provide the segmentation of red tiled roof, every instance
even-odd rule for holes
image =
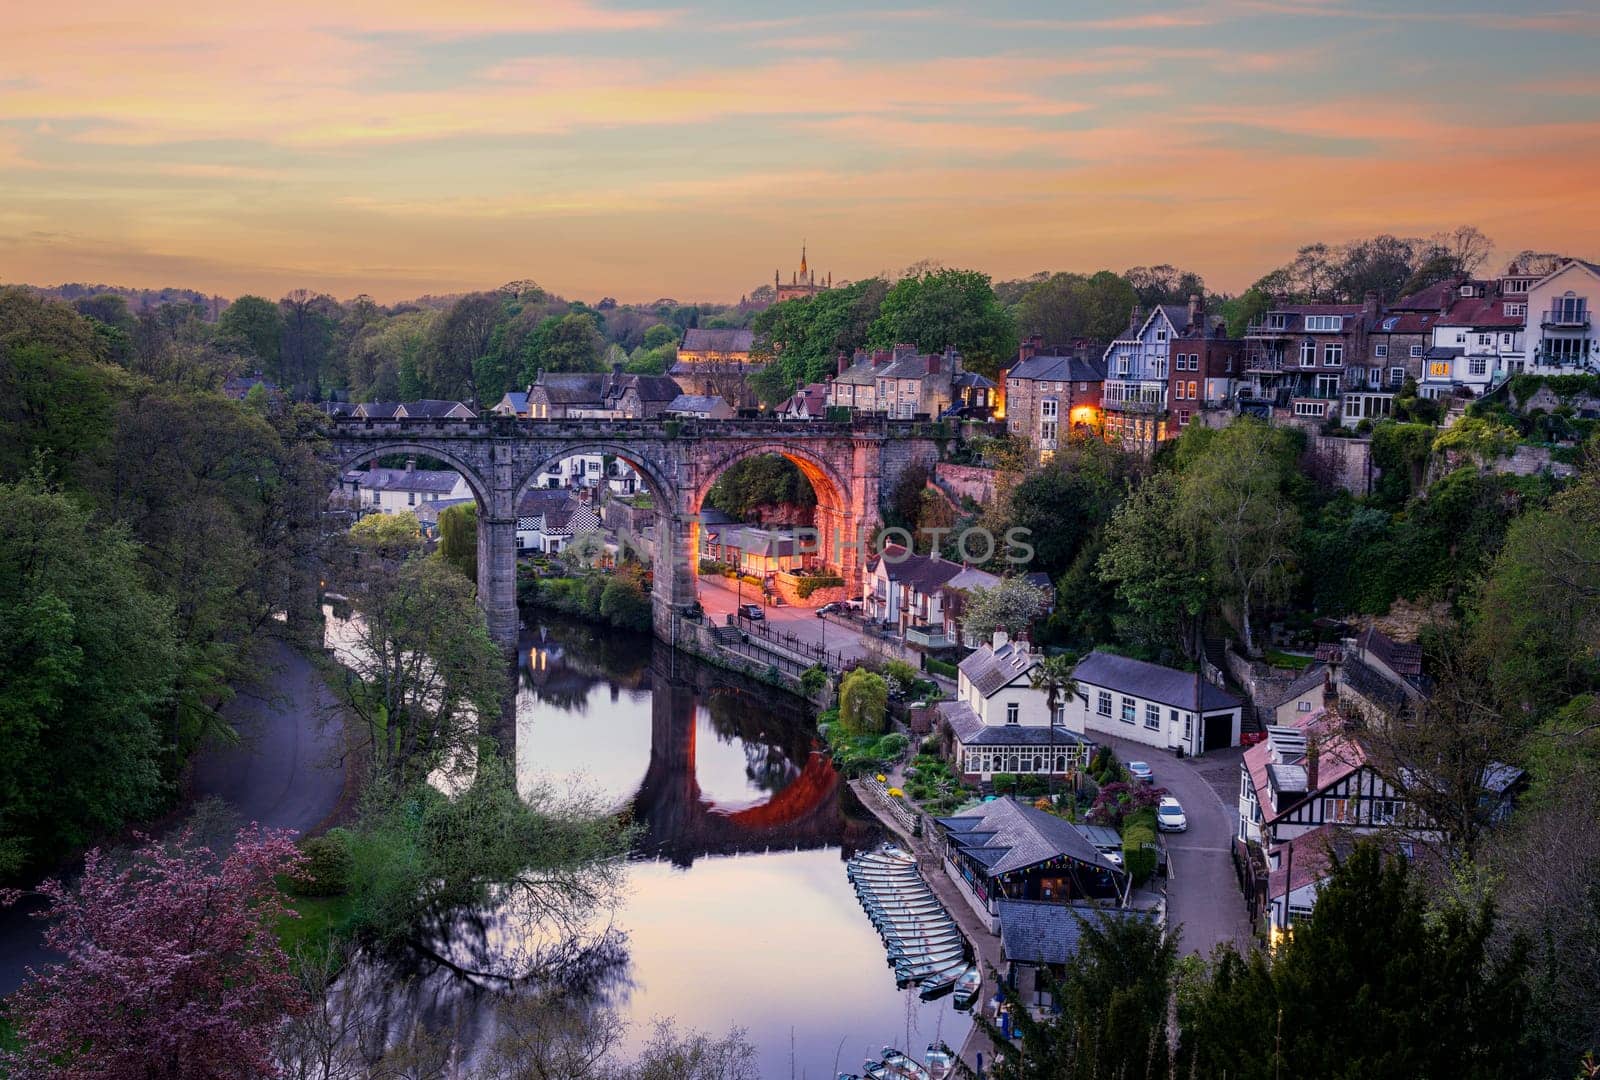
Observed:
[[[1508,316],[1504,314],[1506,300],[1499,296],[1460,298],[1439,321],[1443,324],[1465,326],[1476,328],[1522,328],[1525,316]],[[1525,304],[1525,300],[1512,301]]]
[[[1299,728],[1306,733],[1308,745],[1314,743],[1318,749],[1318,773],[1315,791],[1307,791],[1307,798],[1331,786],[1367,764],[1368,758],[1362,745],[1343,730],[1343,718],[1336,712],[1316,711],[1296,720],[1287,726]],[[1293,804],[1273,809],[1267,770],[1272,763],[1272,748],[1270,739],[1250,747],[1245,753],[1244,762],[1261,808],[1263,823],[1270,823]],[[1293,764],[1305,765],[1306,759],[1302,758]]]

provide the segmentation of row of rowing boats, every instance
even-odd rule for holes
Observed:
[[[981,988],[981,975],[968,961],[967,942],[962,932],[923,879],[913,857],[899,849],[889,847],[856,855],[847,863],[847,873],[860,902],[883,939],[899,986],[918,985],[923,998],[933,998],[953,989],[958,1007],[970,1006]]]

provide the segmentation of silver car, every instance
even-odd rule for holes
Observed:
[[[1188,826],[1186,816],[1181,805],[1177,799],[1171,796],[1166,796],[1161,799],[1156,812],[1158,830],[1165,832],[1185,832]]]

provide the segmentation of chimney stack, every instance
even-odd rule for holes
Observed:
[[[1007,631],[1000,628],[993,630],[992,641],[992,648],[997,651],[1009,642],[1009,636]]]
[[[838,355],[837,360],[837,374],[840,375],[844,374],[850,363],[850,358],[845,352],[841,351]]]
[[[408,457],[405,464],[405,472],[410,474],[415,472],[417,463],[415,457]]]
[[[1308,744],[1305,762],[1307,781],[1307,795],[1316,792],[1319,788],[1319,769],[1320,749],[1316,739],[1312,738]]]
[[[1188,298],[1188,326],[1191,330],[1196,328],[1203,309],[1201,299],[1198,294],[1190,294]]]
[[[1370,319],[1376,319],[1379,310],[1378,297],[1376,291],[1367,291],[1364,297],[1364,312]]]

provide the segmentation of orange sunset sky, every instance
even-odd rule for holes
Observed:
[[[1471,222],[1497,241],[1497,263],[1520,248],[1600,253],[1600,8],[1592,4],[1250,0],[1183,3],[931,3],[545,0],[283,0],[270,4],[26,0],[7,9],[0,38],[0,281],[186,286],[229,296],[302,287],[389,300],[531,278],[573,299],[732,299],[794,266],[804,237],[815,268],[851,279],[929,259],[1005,277],[1166,261],[1198,270],[1214,289],[1238,290],[1307,243],[1386,231],[1419,235]]]

